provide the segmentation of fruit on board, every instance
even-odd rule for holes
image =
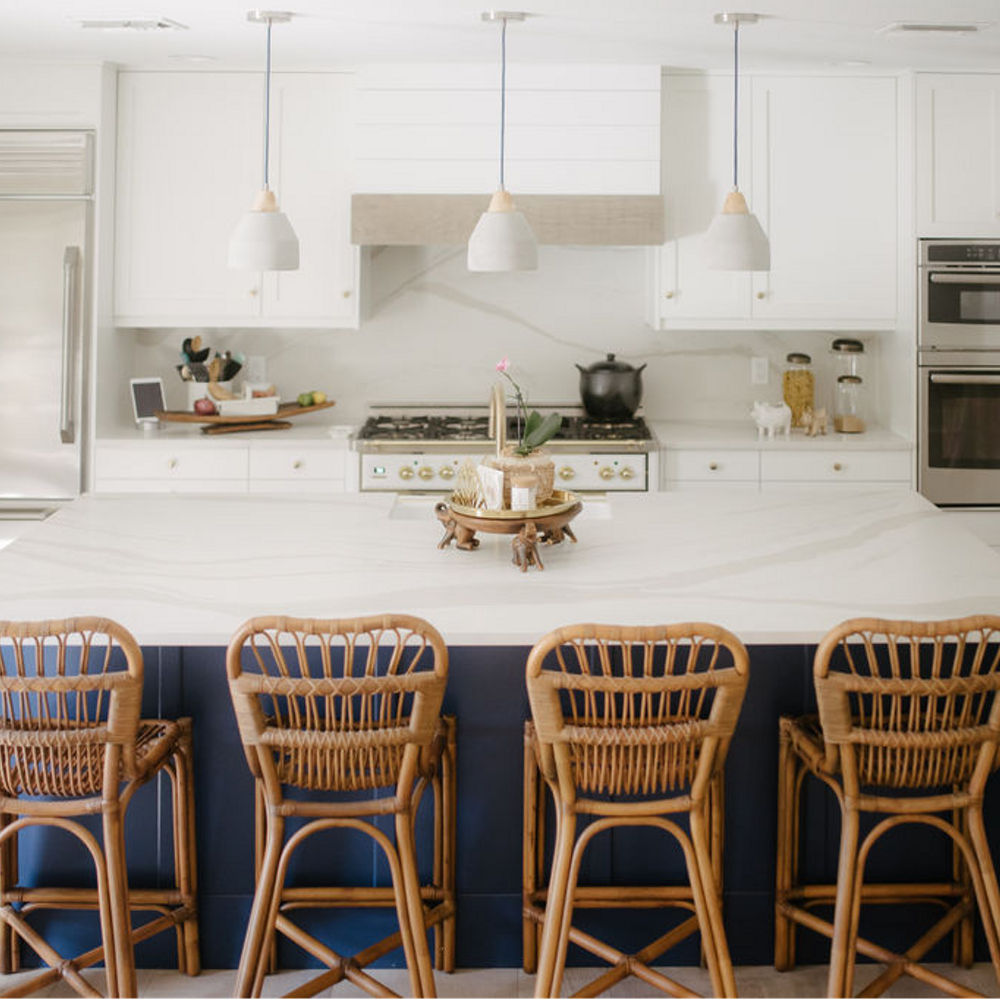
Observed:
[[[298,395],[297,402],[300,407],[308,407],[313,405],[314,400],[312,392],[303,392]]]
[[[215,415],[217,411],[215,404],[210,399],[202,398],[195,401],[193,405],[194,412],[202,416]]]
[[[325,392],[319,391],[312,391],[312,399],[313,405],[317,405],[327,402],[327,396]]]
[[[207,387],[208,393],[217,400],[230,400],[238,398],[233,392],[224,388],[217,382],[208,382]]]

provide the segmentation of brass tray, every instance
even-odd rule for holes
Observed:
[[[529,510],[491,509],[477,508],[459,504],[450,499],[448,505],[453,512],[469,517],[485,520],[500,520],[521,521],[554,516],[568,511],[581,502],[580,497],[571,491],[555,489],[550,497],[540,503],[536,508]]]

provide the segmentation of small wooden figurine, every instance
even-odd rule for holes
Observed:
[[[803,413],[803,425],[807,436],[826,435],[827,416],[825,408],[819,408],[814,411],[808,408]]]
[[[461,524],[454,518],[448,504],[439,501],[435,506],[435,514],[445,528],[445,534],[438,544],[439,549],[446,548],[454,539],[458,548],[471,551],[479,547],[479,539],[475,538],[475,532]]]
[[[537,546],[539,540],[537,527],[533,521],[527,521],[516,535],[512,538],[513,563],[521,568],[522,572],[526,572],[529,565],[536,565],[540,571],[544,568],[539,556]]]

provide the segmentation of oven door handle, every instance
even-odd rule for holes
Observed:
[[[1000,286],[1000,273],[996,272],[991,273],[953,272],[931,272],[928,276],[930,283],[951,284],[971,284],[994,285]]]
[[[1000,385],[1000,374],[993,375],[959,374],[948,374],[933,372],[929,376],[930,382],[940,384],[967,385]]]

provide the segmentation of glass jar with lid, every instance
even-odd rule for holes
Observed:
[[[834,368],[833,375],[835,380],[842,375],[851,375],[866,379],[864,344],[859,340],[851,338],[837,338],[832,342],[830,350]]]
[[[835,431],[841,433],[859,433],[865,431],[865,389],[863,380],[859,375],[843,374],[836,379],[833,409],[833,422]]]
[[[791,411],[791,427],[805,427],[807,416],[806,411],[812,412],[814,405],[814,376],[811,367],[811,356],[805,353],[793,352],[786,355],[786,366],[782,376],[783,399]]]

